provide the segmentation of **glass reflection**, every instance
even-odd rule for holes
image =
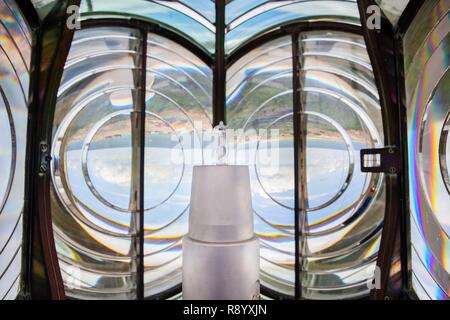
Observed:
[[[24,203],[25,163],[25,157],[27,140],[28,112],[29,77],[31,50],[31,32],[14,0],[0,0],[0,128],[1,132],[0,149],[0,281],[0,299],[14,300],[19,293],[21,279],[20,275],[22,260],[22,215]]]
[[[450,22],[449,10],[450,6],[448,1],[433,0],[425,2],[406,33],[403,44],[405,72],[406,78],[405,82],[407,106],[409,176],[411,223],[411,250],[414,255],[412,262],[413,288],[420,299],[449,299],[450,293],[449,275],[450,271],[449,237],[450,231],[450,220],[447,214],[450,200],[448,189],[448,163],[447,159],[448,151],[448,117],[450,105],[450,97],[448,91],[450,78],[448,70],[449,64],[448,55],[450,40],[448,29]]]

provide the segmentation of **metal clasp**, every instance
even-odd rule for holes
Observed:
[[[380,173],[397,174],[402,171],[402,165],[401,156],[399,150],[396,146],[388,146],[388,147],[372,149],[362,149],[360,155],[361,171],[369,173]]]
[[[49,154],[49,148],[47,143],[45,142],[41,142],[40,145],[40,161],[39,172],[39,176],[43,176],[48,172],[50,164],[50,162],[52,159],[50,155]]]

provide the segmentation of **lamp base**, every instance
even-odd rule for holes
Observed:
[[[255,237],[247,241],[223,243],[213,243],[196,241],[187,236],[183,238],[183,299],[188,300],[259,300],[259,274],[260,270],[259,261],[259,240]]]

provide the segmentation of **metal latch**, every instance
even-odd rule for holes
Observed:
[[[401,172],[402,166],[401,156],[398,148],[394,146],[388,146],[390,147],[371,149],[361,149],[360,155],[361,171],[369,173],[383,173],[396,174]]]

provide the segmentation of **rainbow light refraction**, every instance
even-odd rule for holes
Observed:
[[[412,59],[405,58],[405,64],[408,124],[408,150],[409,170],[412,250],[414,254],[412,261],[413,280],[413,286],[421,299],[449,299],[450,289],[449,275],[450,259],[448,207],[450,200],[441,171],[440,158],[440,142],[443,131],[444,124],[450,109],[450,103],[447,91],[450,77],[448,73],[450,65],[449,60],[450,42],[449,31],[449,1],[429,1],[424,7],[420,14],[415,18],[405,36],[404,49]],[[418,31],[424,36],[419,46],[411,42],[415,35],[407,33]]]

